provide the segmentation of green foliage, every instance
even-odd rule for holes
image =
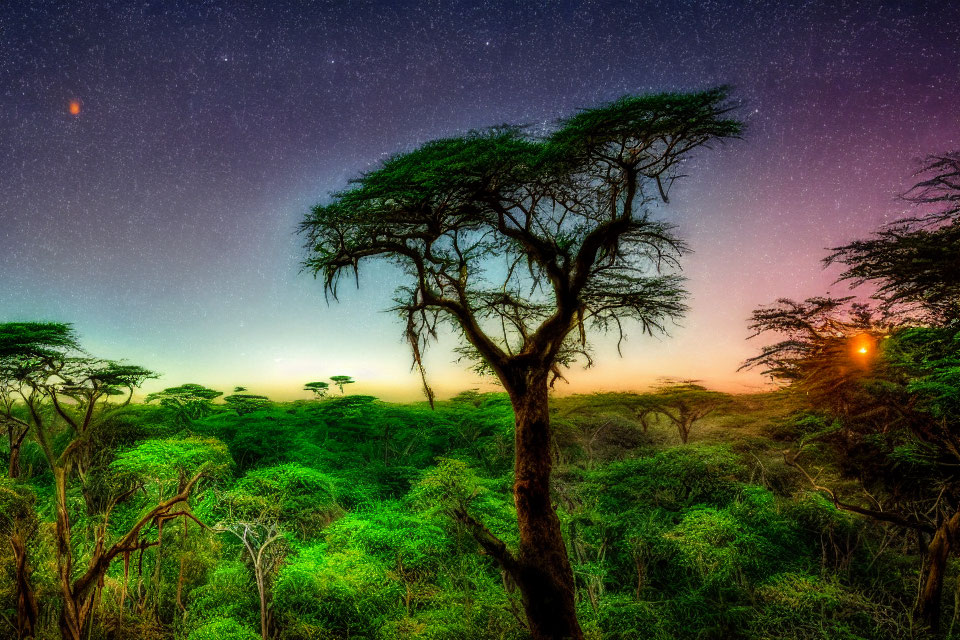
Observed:
[[[309,539],[344,512],[337,500],[336,479],[325,473],[294,463],[287,463],[282,465],[251,470],[236,483],[226,496],[226,506],[232,518],[242,520],[279,522],[284,530],[294,531],[303,539]]]
[[[875,603],[835,581],[807,574],[783,573],[774,576],[757,590],[760,614],[751,623],[747,638],[768,638],[771,629],[779,629],[778,637],[790,640],[863,640],[876,637],[894,637],[905,630],[899,629],[893,620],[888,619]]]
[[[274,586],[274,607],[279,611],[287,640],[314,638],[325,632],[332,638],[361,637],[374,637],[385,620],[398,614],[402,589],[400,585],[389,578],[390,566],[353,548],[336,553],[328,553],[324,543],[304,549],[281,568]]]
[[[221,477],[228,473],[233,463],[225,445],[214,438],[188,437],[146,440],[132,448],[119,452],[110,466],[119,481],[126,484],[134,482],[138,479],[146,479],[160,485],[169,485],[180,482],[201,471],[213,478]]]
[[[193,628],[198,628],[209,623],[214,623],[219,620],[233,620],[248,629],[258,629],[259,617],[256,590],[249,572],[242,562],[223,559],[209,577],[207,582],[191,591],[189,597],[188,620]]]
[[[320,402],[279,403],[247,415],[225,410],[196,420],[185,437],[163,407],[134,405],[100,422],[95,440],[103,449],[86,476],[94,511],[124,488],[145,487],[114,507],[109,518],[109,541],[195,471],[206,469],[217,482],[204,482],[187,508],[211,528],[232,518],[275,524],[286,535],[265,575],[279,639],[526,640],[518,591],[507,590],[499,567],[451,512],[461,506],[513,549],[518,548],[511,476],[513,414],[505,394],[467,394],[429,409],[425,404],[395,405],[364,396],[339,396]],[[860,517],[840,511],[818,493],[776,493],[756,483],[756,456],[775,455],[780,445],[766,440],[736,445],[661,447],[644,440],[595,451],[590,465],[578,437],[606,421],[642,433],[636,411],[644,397],[581,397],[557,401],[554,416],[563,423],[557,436],[554,493],[576,580],[579,614],[589,639],[751,639],[770,638],[770,628],[797,640],[836,638],[905,638],[906,613],[915,590],[918,557],[891,531],[887,542]],[[131,554],[128,572],[118,560],[107,575],[90,638],[259,638],[259,604],[249,558],[236,539],[189,523],[186,537],[179,519],[165,524],[162,545]],[[58,601],[50,517],[52,497],[41,476],[32,477],[33,486],[0,481],[0,514],[23,514],[25,524],[42,522],[31,540],[33,576],[45,612]],[[74,486],[69,497],[78,532],[101,525],[102,511],[87,516],[84,495]],[[909,439],[891,450],[903,468],[920,469],[927,455]],[[812,435],[834,428],[830,420],[810,413],[797,430]],[[0,588],[0,611],[11,617],[13,588]],[[10,553],[0,548],[0,571],[13,575]],[[231,476],[230,454],[243,457],[236,477]],[[50,616],[45,633],[55,634],[55,616]],[[146,540],[159,541],[154,527]]]
[[[261,635],[242,625],[233,618],[218,618],[206,623],[189,634],[187,640],[260,640]]]
[[[896,365],[905,369],[910,378],[906,388],[919,401],[919,409],[936,419],[955,424],[960,420],[960,326],[944,327],[915,327],[906,329],[895,334],[887,350],[891,359]]]
[[[188,383],[175,387],[167,388],[162,391],[149,394],[145,400],[146,404],[157,400],[160,405],[170,410],[177,425],[183,427],[190,425],[193,421],[211,414],[214,409],[211,401],[224,394],[221,392],[192,383]]]
[[[224,398],[224,402],[232,408],[240,417],[253,412],[262,410],[270,406],[272,403],[267,397],[253,394],[235,393]]]
[[[0,478],[0,534],[10,535],[15,531],[25,528],[30,531],[36,527],[36,515],[34,509],[34,505],[36,501],[36,495],[29,485],[6,478]]]

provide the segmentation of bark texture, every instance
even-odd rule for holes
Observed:
[[[943,581],[949,555],[957,551],[960,540],[960,511],[940,526],[935,532],[927,551],[927,558],[923,586],[919,595],[916,610],[917,617],[923,621],[934,633],[938,632],[941,614],[941,608]]]
[[[516,423],[515,442],[516,446],[514,494],[519,528],[520,548],[511,574],[520,591],[531,635],[538,640],[582,640],[583,634],[576,616],[574,577],[561,531],[560,522],[551,499],[550,480],[552,465],[547,380],[548,371],[529,374],[510,394],[514,406]]]

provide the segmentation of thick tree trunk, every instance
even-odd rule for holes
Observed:
[[[516,420],[515,441],[516,445],[514,493],[519,527],[520,546],[513,577],[521,593],[530,632],[535,640],[581,640],[583,635],[576,616],[573,574],[562,535],[560,522],[551,500],[550,481],[552,466],[547,381],[548,371],[529,373],[509,387]]]
[[[17,639],[22,640],[34,637],[39,610],[37,602],[30,578],[30,572],[26,549],[26,542],[19,533],[14,533],[11,537],[11,545],[13,550],[16,566],[17,622]]]
[[[939,527],[935,533],[927,550],[926,571],[922,588],[917,602],[916,615],[934,632],[938,632],[941,613],[941,600],[944,575],[948,558],[960,540],[960,511]]]

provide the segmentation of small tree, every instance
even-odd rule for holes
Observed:
[[[270,604],[269,579],[279,566],[284,555],[283,534],[276,523],[257,520],[237,520],[218,524],[214,530],[232,534],[241,542],[250,562],[258,592],[260,607],[260,627],[262,640],[268,640],[272,637],[274,624]]]
[[[183,427],[189,425],[195,420],[210,415],[213,411],[213,400],[223,395],[223,393],[192,382],[175,387],[167,388],[162,391],[149,394],[145,399],[146,403],[158,401],[160,405],[171,410],[177,425]]]
[[[267,408],[273,403],[266,396],[242,393],[234,393],[234,394],[224,397],[224,401],[240,416]],[[245,391],[245,387],[237,387],[235,391]]]
[[[260,604],[261,638],[267,640],[273,636],[274,628],[270,584],[286,553],[285,529],[299,527],[303,538],[314,532],[313,523],[319,519],[326,524],[343,513],[337,502],[333,484],[329,478],[316,470],[292,464],[259,469],[250,472],[230,491],[224,495],[220,508],[226,513],[214,530],[232,534],[241,542],[255,580]]]
[[[329,384],[321,381],[317,381],[315,382],[309,382],[305,384],[303,390],[313,392],[315,400],[320,400],[327,396],[329,388]]]
[[[344,386],[355,382],[351,376],[343,375],[337,375],[330,378],[334,383],[340,390],[342,395],[344,392]]]
[[[657,332],[685,310],[680,277],[669,272],[685,249],[671,225],[654,220],[651,209],[666,198],[693,150],[740,134],[742,124],[726,117],[731,108],[726,88],[701,92],[630,96],[565,119],[547,137],[534,137],[521,127],[507,126],[431,142],[388,160],[381,167],[356,179],[328,204],[314,207],[301,226],[308,239],[307,268],[323,278],[326,291],[335,295],[340,277],[369,259],[382,259],[399,266],[405,278],[393,307],[405,320],[406,334],[429,401],[434,399],[423,368],[422,351],[446,321],[466,342],[463,352],[483,371],[494,374],[508,391],[516,416],[514,494],[521,542],[516,552],[492,538],[482,524],[468,520],[478,542],[510,573],[522,594],[530,633],[537,639],[583,638],[576,614],[573,576],[550,493],[551,459],[548,388],[578,356],[588,356],[587,329],[622,333],[624,321],[638,321],[645,332]]]
[[[681,443],[687,444],[694,424],[729,403],[730,399],[729,395],[707,389],[694,380],[683,380],[661,386],[650,398],[654,412],[664,416],[677,427]]]

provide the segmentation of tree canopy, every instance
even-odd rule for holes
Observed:
[[[940,322],[955,321],[960,315],[960,151],[928,156],[916,174],[918,182],[901,197],[920,212],[887,225],[867,239],[855,241],[837,248],[825,260],[826,264],[839,263],[846,267],[840,278],[856,285],[868,283],[876,287],[875,297],[889,310],[916,312]]]
[[[726,87],[701,92],[630,96],[561,120],[551,134],[539,137],[518,126],[503,126],[430,142],[410,152],[396,155],[334,195],[329,203],[314,207],[300,228],[308,240],[305,267],[323,279],[327,291],[335,296],[344,271],[357,272],[361,261],[377,257],[397,264],[407,278],[397,292],[394,310],[403,315],[416,366],[427,342],[436,335],[438,322],[449,321],[471,344],[463,351],[482,367],[501,371],[508,359],[526,354],[564,365],[587,350],[586,327],[622,332],[624,320],[637,320],[644,331],[655,332],[684,311],[682,279],[670,271],[686,248],[671,225],[652,219],[653,204],[665,201],[692,150],[741,135],[741,122],[726,116],[732,108]]]

